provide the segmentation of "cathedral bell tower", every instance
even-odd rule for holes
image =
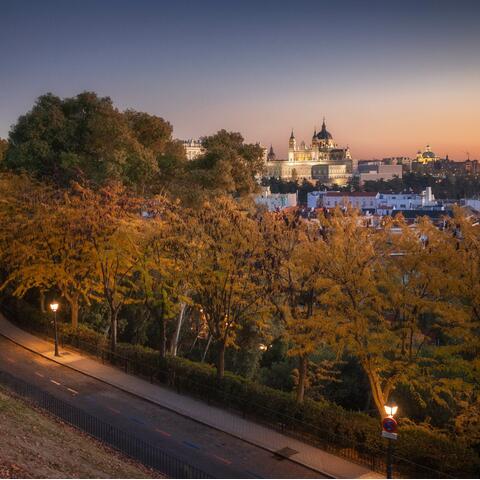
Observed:
[[[296,140],[294,135],[293,128],[292,130],[289,141],[288,158],[289,161],[294,161],[294,153],[296,150]]]

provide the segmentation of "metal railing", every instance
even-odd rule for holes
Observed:
[[[212,477],[201,470],[170,455],[158,448],[114,426],[109,424],[31,384],[24,381],[4,371],[0,371],[0,384],[21,397],[27,399],[37,406],[62,420],[110,446],[129,457],[171,478],[204,479]]]

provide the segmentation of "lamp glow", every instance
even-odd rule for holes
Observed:
[[[398,406],[394,403],[392,403],[388,405],[384,405],[385,413],[386,411],[387,416],[392,417],[397,413],[398,409]]]
[[[56,302],[52,302],[50,305],[50,309],[54,312],[56,312],[58,310],[59,304]]]

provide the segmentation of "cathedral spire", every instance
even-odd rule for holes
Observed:
[[[294,137],[294,132],[292,127],[291,133],[290,140],[292,140],[296,137]]]

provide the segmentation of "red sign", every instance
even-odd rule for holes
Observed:
[[[397,431],[397,423],[393,417],[385,417],[382,422],[382,427],[384,431],[391,433],[396,433]]]

